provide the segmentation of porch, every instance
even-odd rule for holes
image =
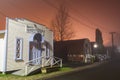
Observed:
[[[12,73],[12,74],[22,76],[26,76],[35,71],[39,69],[45,68],[49,67],[50,68],[54,67],[53,68],[56,66],[57,67],[62,67],[62,59],[61,58],[50,56],[52,57],[49,57],[46,61],[46,57],[41,57],[31,60],[28,62],[26,62],[24,67],[22,67],[24,68],[20,70]],[[33,64],[37,59],[37,62],[42,62],[40,65],[39,63]]]

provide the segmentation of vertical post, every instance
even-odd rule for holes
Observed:
[[[114,36],[115,32],[110,32],[112,41],[112,55],[114,52]]]
[[[41,57],[41,65],[42,63],[41,67],[44,67],[43,62],[44,64],[43,59],[43,57]]]
[[[4,50],[3,63],[2,62],[3,66],[3,69],[2,74],[5,74],[7,67],[7,54],[8,42],[8,28],[9,22],[9,18],[7,16],[6,21],[6,27],[4,40]]]
[[[114,46],[114,36],[115,32],[110,32],[112,41],[112,49]]]
[[[52,64],[50,64],[52,68],[53,64],[54,57],[49,58],[51,59],[50,62]]]
[[[60,67],[62,67],[62,58],[60,61]]]
[[[120,34],[119,37],[118,43],[119,42],[118,44],[120,45]]]

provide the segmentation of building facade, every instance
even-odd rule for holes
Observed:
[[[66,41],[58,42],[55,43],[55,55],[61,57],[59,58],[63,58],[63,60],[68,61],[75,61],[84,62],[85,61],[85,57],[89,54],[91,54],[91,47],[89,39],[85,38],[87,39],[70,40]]]
[[[49,57],[53,56],[53,32],[47,28],[43,25],[36,23],[35,22],[24,19],[14,19],[6,18],[6,29],[4,30],[0,30],[0,49],[1,47],[0,54],[0,72],[4,72],[16,70],[23,69],[26,65],[26,63],[28,63],[32,65],[36,65],[40,64],[42,66],[48,66],[43,63],[47,60],[48,60]]]

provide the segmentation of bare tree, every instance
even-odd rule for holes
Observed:
[[[71,29],[71,25],[69,16],[68,11],[68,10],[64,5],[60,5],[58,9],[58,11],[56,15],[54,20],[52,20],[52,29],[54,33],[54,38],[57,42],[58,41],[68,40],[73,37],[73,31]]]

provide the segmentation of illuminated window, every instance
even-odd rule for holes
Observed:
[[[22,47],[23,39],[21,38],[16,38],[16,43],[15,56],[15,60],[22,60],[22,51],[23,45]]]

